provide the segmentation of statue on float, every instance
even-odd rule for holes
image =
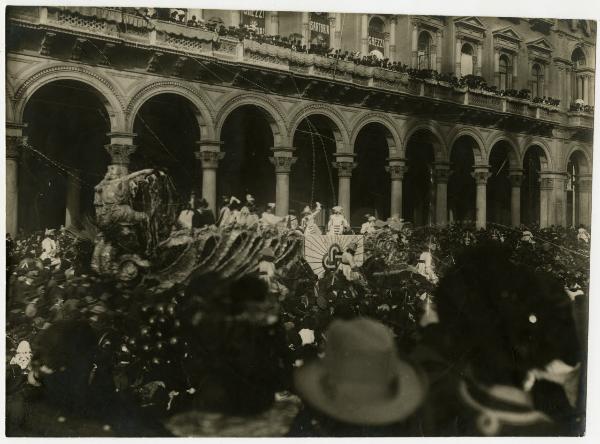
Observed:
[[[139,275],[141,269],[149,268],[150,264],[149,257],[162,238],[168,236],[164,229],[166,219],[174,219],[176,214],[169,204],[173,199],[173,185],[164,173],[147,168],[129,174],[125,165],[109,165],[107,173],[100,183],[95,187],[94,204],[96,212],[96,223],[99,230],[92,259],[92,268],[100,274],[116,276],[121,281],[134,281]],[[136,204],[140,209],[136,209]]]

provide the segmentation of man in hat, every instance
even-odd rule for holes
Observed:
[[[332,213],[329,219],[327,233],[329,235],[342,235],[348,228],[349,230],[349,225],[346,219],[342,213],[343,208],[340,206],[334,206],[332,209]]]
[[[360,233],[363,234],[368,234],[373,233],[376,231],[375,224],[376,219],[375,217],[370,215],[371,214],[365,214],[365,218],[367,221],[361,225]]]
[[[425,379],[416,368],[398,355],[393,334],[390,329],[378,322],[367,318],[356,318],[351,320],[334,320],[325,333],[326,341],[324,357],[305,364],[295,370],[294,381],[296,390],[306,405],[293,423],[289,436],[303,437],[330,436],[422,436],[423,430],[419,413],[427,392]]]
[[[196,212],[197,220],[193,225],[198,228],[201,228],[206,226],[215,225],[215,219],[214,215],[212,211],[209,207],[208,203],[205,198],[201,198],[197,204],[197,208]]]

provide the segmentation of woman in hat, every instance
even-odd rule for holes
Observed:
[[[364,218],[368,220],[367,221],[361,225],[360,234],[368,234],[372,233],[376,231],[375,223],[376,219],[375,217],[370,215],[371,214],[366,214]]]
[[[359,274],[357,271],[358,267],[355,262],[354,256],[358,247],[356,242],[349,243],[341,257],[341,261],[338,267],[338,271],[345,277],[347,281],[351,282],[355,281],[359,279]]]
[[[350,228],[348,223],[346,219],[342,213],[343,208],[340,206],[334,206],[332,209],[333,214],[329,217],[327,232],[328,235],[341,235]]]
[[[427,393],[427,383],[421,372],[413,365],[398,355],[393,334],[390,329],[378,322],[367,318],[357,318],[350,320],[334,320],[324,334],[327,339],[323,358],[312,361],[296,369],[294,379],[295,389],[306,405],[296,419],[288,436],[302,437],[375,436],[420,436],[423,432],[420,410]]]
[[[315,219],[321,210],[321,204],[317,201],[313,212],[308,205],[305,207],[302,213],[301,227],[305,235],[322,235],[321,231],[318,225],[316,224]]]

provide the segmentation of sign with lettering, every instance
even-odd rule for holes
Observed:
[[[243,10],[242,13],[242,25],[253,31],[258,34],[265,34],[265,11],[251,11]]]
[[[369,51],[378,50],[384,53],[385,39],[384,34],[376,31],[370,31],[368,37]]]
[[[310,14],[309,28],[310,30],[310,39],[313,44],[317,43],[321,43],[328,44],[330,36],[330,27],[328,13],[312,12]]]

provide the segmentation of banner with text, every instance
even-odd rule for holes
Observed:
[[[265,34],[265,11],[248,11],[244,10],[242,13],[242,25],[253,31],[258,34]]]
[[[315,12],[311,12],[310,15],[309,27],[310,29],[310,39],[312,44],[324,44],[328,45],[330,36],[330,29],[329,18],[328,13]]]

